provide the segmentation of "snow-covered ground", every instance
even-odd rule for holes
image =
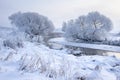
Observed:
[[[120,74],[119,76],[120,70],[120,59],[113,56],[100,56],[96,55],[92,56],[79,56],[79,57],[68,54],[67,53],[66,49],[59,50],[51,49],[48,47],[44,45],[39,43],[33,42],[28,41],[21,38],[24,41],[19,41],[23,44],[22,47],[13,47],[16,46],[16,45],[17,39],[13,39],[17,37],[17,36],[24,35],[20,33],[14,34],[16,33],[12,32],[13,30],[6,28],[0,28],[1,32],[0,34],[2,34],[0,37],[0,80],[120,80]],[[5,40],[11,41],[12,43],[11,45],[7,45],[9,46],[13,45],[12,48],[8,47],[6,47],[3,44]],[[61,41],[64,39],[57,39],[57,41]],[[82,44],[83,46],[87,46],[87,44]]]
[[[66,51],[64,49],[62,50],[58,50],[50,49],[47,47],[41,44],[31,43],[33,42],[24,41],[23,46],[23,48],[19,48],[13,49],[5,47],[1,47],[0,52],[0,79],[3,80],[120,80],[120,74],[119,76],[120,70],[120,59],[117,58],[113,56],[97,56],[99,55],[91,56],[83,56],[77,57],[72,55],[68,55]]]

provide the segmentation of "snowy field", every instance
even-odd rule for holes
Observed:
[[[0,79],[3,80],[120,80],[120,59],[117,58],[113,56],[97,56],[99,55],[91,56],[83,56],[77,57],[72,55],[68,55],[65,50],[56,50],[50,49],[47,47],[43,45],[29,42],[25,41],[24,43],[24,47],[22,48],[13,49],[5,47],[1,47],[0,52]]]

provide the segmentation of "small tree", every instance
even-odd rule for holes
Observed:
[[[12,21],[10,22],[19,28],[17,29],[21,29],[19,30],[23,31],[31,36],[31,38],[34,36],[45,36],[49,34],[54,30],[54,26],[52,22],[46,17],[38,14],[38,13],[29,12],[23,13],[20,12],[16,13],[10,16],[9,19]]]

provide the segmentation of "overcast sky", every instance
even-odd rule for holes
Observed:
[[[98,11],[103,14],[110,18],[113,21],[114,25],[114,31],[120,31],[120,0],[0,0],[0,25],[5,26],[10,26],[9,19],[8,21],[8,16],[9,16],[14,13],[19,11],[24,12],[30,11],[33,12],[38,12],[38,13],[48,17],[49,19],[53,21],[54,25],[57,27],[61,27],[63,21],[66,21],[70,19],[74,19],[81,15],[86,14],[91,11]]]

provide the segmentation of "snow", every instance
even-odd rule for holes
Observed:
[[[101,44],[93,44],[85,43],[81,43],[69,42],[67,41],[63,38],[54,38],[56,39],[52,39],[48,42],[53,43],[55,43],[63,45],[67,45],[72,46],[86,48],[95,49],[109,51],[114,52],[118,52],[119,54],[120,50],[120,47],[118,46],[113,46]]]
[[[66,51],[64,49],[62,50],[58,50],[50,49],[46,46],[41,44],[31,43],[33,42],[24,41],[24,46],[23,48],[19,48],[15,50],[10,48],[1,47],[0,54],[0,79],[3,80],[77,80],[81,78],[85,78],[87,80],[116,80],[116,78],[120,72],[120,59],[110,56],[97,56],[99,55],[91,56],[83,56],[77,57],[72,55],[68,55]],[[100,71],[96,71],[95,68],[97,65],[101,66],[101,70]],[[11,52],[11,56],[8,57],[8,56]]]
[[[41,43],[31,42],[23,39],[23,47],[13,49],[9,47],[4,47],[3,45],[3,41],[6,39],[12,39],[16,36],[20,35],[20,32],[18,35],[14,33],[12,33],[9,37],[8,34],[13,30],[3,29],[1,27],[1,34],[3,34],[0,38],[0,80],[83,80],[81,79],[90,80],[120,80],[120,74],[119,76],[120,70],[120,59],[113,56],[100,56],[96,55],[92,56],[74,56],[70,54],[69,55],[65,49],[59,50],[51,49]],[[102,50],[104,46],[106,50],[107,48],[112,50],[114,48],[110,48],[110,46],[99,45],[80,43],[82,44],[75,43],[69,42],[71,43],[65,42],[64,38],[58,38],[50,40],[50,42],[54,42],[67,45],[71,45],[87,47],[95,48],[97,48],[101,46],[100,50],[101,48]],[[100,68],[99,70],[95,70],[96,66],[99,66]],[[5,33],[3,32],[8,31]],[[7,38],[5,37],[8,36]]]

